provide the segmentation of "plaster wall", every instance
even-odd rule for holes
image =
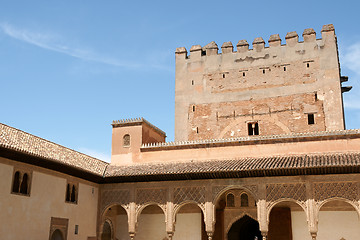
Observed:
[[[311,240],[311,236],[309,232],[306,217],[306,213],[303,211],[291,211],[291,216],[292,234],[293,240]]]
[[[136,236],[136,240],[162,240],[167,237],[165,222],[165,217],[163,213],[159,214],[141,214],[139,218],[137,231]]]
[[[317,240],[330,240],[351,239],[355,240],[356,239],[360,239],[360,221],[358,215],[355,211],[320,211],[319,216],[318,231],[318,235]]]
[[[118,240],[130,240],[130,237],[128,231],[128,219],[127,215],[123,214],[121,215],[117,215],[116,218],[115,235]]]
[[[0,158],[0,176],[2,176],[2,181],[0,181],[0,235],[2,239],[13,240],[17,240],[28,239],[29,235],[33,239],[49,239],[51,217],[65,218],[69,219],[67,240],[85,240],[89,237],[96,236],[96,227],[98,196],[98,186],[88,183],[84,181],[79,181],[78,204],[65,203],[65,195],[67,180],[65,175],[56,173],[52,174],[50,170],[38,171],[33,169],[30,196],[11,194],[11,190],[14,166],[5,163],[11,163],[11,161]],[[78,235],[75,235],[75,225],[79,225],[79,230]]]
[[[201,213],[178,213],[176,217],[175,234],[174,232],[173,240],[181,240],[185,239],[190,240],[201,240],[201,228],[202,230],[201,223]]]
[[[112,164],[117,165],[123,165],[135,163],[163,162],[190,161],[194,161],[207,160],[211,159],[216,160],[247,157],[259,157],[280,156],[301,154],[322,153],[350,152],[352,151],[357,152],[360,148],[360,139],[353,138],[355,139],[343,139],[321,140],[301,142],[284,142],[280,143],[276,142],[272,143],[234,146],[194,148],[182,149],[172,149],[150,150],[142,151],[137,157],[132,159],[133,162],[125,162],[121,154],[112,156]]]

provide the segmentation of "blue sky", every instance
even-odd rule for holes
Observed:
[[[192,45],[199,44],[203,46],[212,41],[221,46],[223,42],[232,41],[234,45],[241,39],[246,39],[251,43],[255,37],[263,37],[266,42],[271,34],[279,33],[282,40],[289,31],[297,31],[300,36],[305,28],[314,28],[320,38],[321,25],[333,23],[338,37],[342,74],[350,77],[347,85],[353,85],[353,91],[344,95],[347,128],[360,128],[360,32],[359,1],[245,1],[91,1],[0,1],[0,87],[1,91],[0,112],[0,122],[20,129],[68,147],[108,161],[111,153],[111,121],[126,118],[144,117],[167,133],[169,142],[174,138],[174,52],[177,47],[185,46],[188,50]]]

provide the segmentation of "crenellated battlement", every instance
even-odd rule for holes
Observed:
[[[240,40],[236,45],[237,51],[234,51],[234,47],[231,41],[225,42],[221,47],[221,53],[218,52],[219,49],[217,44],[213,41],[203,47],[200,45],[193,45],[190,49],[190,54],[188,55],[187,49],[184,47],[177,48],[175,52],[177,59],[194,59],[196,60],[200,57],[233,53],[242,53],[254,51],[256,52],[260,52],[267,48],[284,47],[294,47],[298,44],[306,44],[312,42],[321,41],[325,42],[329,40],[335,40],[335,30],[333,24],[329,24],[322,27],[321,34],[322,38],[316,40],[316,33],[314,29],[310,28],[304,30],[302,35],[303,37],[303,41],[299,42],[299,37],[297,31],[288,32],[285,37],[285,44],[283,44],[279,34],[275,34],[271,35],[268,41],[268,45],[266,48],[264,39],[261,37],[255,38],[252,44],[252,48],[249,48],[249,43],[245,40]]]

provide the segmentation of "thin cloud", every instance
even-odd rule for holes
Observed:
[[[360,42],[358,42],[344,49],[344,53],[342,57],[342,65],[349,69],[355,73],[360,76]]]
[[[97,62],[105,64],[119,67],[132,68],[139,68],[150,67],[160,69],[166,69],[166,66],[150,64],[142,64],[134,63],[127,61],[122,61],[118,59],[103,56],[94,52],[90,50],[79,48],[73,47],[62,43],[63,40],[58,35],[50,33],[43,33],[35,32],[24,29],[20,29],[13,26],[7,23],[0,23],[0,28],[4,34],[14,39],[28,43],[44,49],[68,55],[82,60],[89,61]]]
[[[110,163],[111,159],[111,156],[109,154],[101,153],[103,152],[98,152],[94,150],[86,148],[81,147],[77,150],[80,152],[95,158],[105,161]]]
[[[341,64],[342,68],[351,71],[347,71],[349,75],[349,84],[344,83],[344,85],[353,85],[354,89],[349,92],[344,94],[344,103],[345,109],[352,110],[360,110],[360,98],[359,89],[360,85],[358,81],[360,77],[360,42],[357,42],[347,47],[342,47],[340,52]]]

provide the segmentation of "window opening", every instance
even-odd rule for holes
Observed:
[[[263,74],[265,74],[265,69],[263,69]]]
[[[227,200],[226,203],[227,207],[235,207],[235,198],[233,194],[231,193],[230,192],[227,196]]]
[[[243,72],[243,77],[245,77],[245,72]]]
[[[286,67],[282,68],[285,70],[283,71],[286,71]]]
[[[253,123],[248,123],[248,135],[250,136],[255,135],[259,135],[259,129],[258,122],[251,122]]]
[[[66,193],[66,201],[69,202],[70,202],[70,184],[67,184]]]
[[[74,203],[76,202],[76,189],[74,184],[72,187],[72,188],[70,201]]]
[[[196,133],[199,133],[199,130],[197,126],[196,129]]]
[[[191,85],[194,85],[194,80],[192,80],[191,83]]]
[[[123,140],[123,146],[126,147],[130,146],[130,136],[131,135],[128,134],[124,135]]]
[[[316,124],[315,123],[314,118],[314,114],[308,114],[308,125]]]
[[[75,235],[79,234],[78,233],[78,231],[79,225],[75,225]]]
[[[308,64],[307,62],[307,68],[311,67],[310,66],[309,62]]]
[[[244,193],[241,195],[241,207],[248,207],[249,205],[248,199],[248,195]]]
[[[192,106],[192,111],[195,112],[195,105]]]
[[[28,194],[28,175],[26,172],[23,176],[22,182],[20,188],[20,193],[24,194]]]
[[[225,78],[225,74],[222,74],[222,77]]]
[[[19,192],[20,182],[20,172],[18,171],[16,171],[14,175],[13,184],[12,192],[14,193],[18,193]]]

